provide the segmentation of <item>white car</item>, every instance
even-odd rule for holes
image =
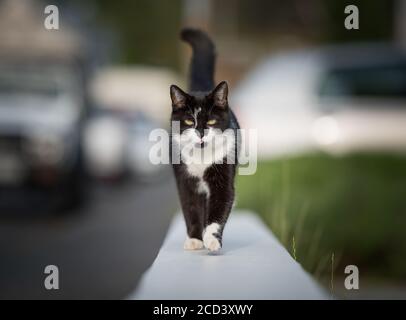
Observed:
[[[384,44],[365,44],[359,45],[329,47],[278,55],[271,57],[261,64],[240,84],[232,98],[232,103],[236,108],[242,128],[256,128],[258,132],[258,156],[263,157],[271,157],[320,149],[333,153],[343,153],[353,151],[389,151],[404,152],[406,148],[406,55],[398,48]]]

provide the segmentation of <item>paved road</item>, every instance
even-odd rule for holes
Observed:
[[[71,299],[119,299],[125,297],[136,285],[143,271],[151,264],[159,249],[170,221],[171,216],[177,209],[177,200],[173,179],[167,177],[164,181],[148,184],[127,183],[119,186],[105,185],[95,185],[91,187],[90,199],[85,206],[62,216],[32,219],[0,218],[0,299],[28,298]],[[60,289],[48,291],[44,287],[44,267],[51,264],[58,266],[60,275]]]

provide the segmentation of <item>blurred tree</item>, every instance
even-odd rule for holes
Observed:
[[[224,0],[220,2],[213,2],[213,11],[214,15],[213,22],[215,29],[221,32],[236,34],[243,37],[264,38],[271,42],[285,36],[290,36],[310,42],[344,42],[361,41],[392,40],[394,31],[395,0],[379,0],[375,1],[367,0],[260,0],[251,1],[245,0]],[[344,26],[345,15],[344,10],[346,6],[351,4],[359,7],[360,17],[360,29],[349,31]]]
[[[389,41],[393,40],[394,36],[395,0],[380,0],[376,1],[366,0],[329,0],[323,2],[325,16],[321,36],[321,40],[325,42],[343,42],[366,41],[380,41],[384,40]],[[359,10],[359,16],[360,26],[359,30],[347,30],[344,26],[344,19],[346,16],[343,9],[348,5],[356,5]]]
[[[86,1],[72,0],[70,4],[74,3],[81,16],[91,17],[92,22],[107,33],[114,33],[113,38],[116,44],[114,52],[118,62],[169,66],[180,69],[180,47],[181,43],[178,39],[178,32],[185,20],[189,25],[206,26],[216,38],[233,39],[241,43],[245,41],[249,42],[248,48],[259,50],[290,43],[301,45],[305,43],[319,43],[393,40],[394,36],[395,0],[306,0],[224,0],[220,1],[206,0],[202,2],[187,0],[123,0],[119,1],[103,0],[90,0]],[[347,30],[344,26],[345,13],[344,8],[350,4],[357,5],[360,12],[360,30]],[[64,0],[56,0],[57,3],[64,4]],[[189,13],[194,7],[196,12]]]
[[[147,64],[151,65],[168,66],[175,68],[179,68],[179,47],[178,34],[181,23],[181,18],[182,0],[165,1],[159,0],[123,0],[119,1],[103,0],[90,0],[86,1],[86,6],[79,0],[74,0],[78,8],[82,7],[90,7],[96,11],[92,13],[94,20],[104,28],[114,31],[118,40],[116,44],[120,47],[117,51],[117,58],[119,62],[126,63]]]

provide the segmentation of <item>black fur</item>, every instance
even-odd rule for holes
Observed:
[[[212,90],[214,87],[214,78],[215,56],[215,48],[213,43],[209,37],[203,32],[199,30],[186,28],[181,31],[181,39],[190,44],[193,50],[193,54],[190,67],[189,91],[201,91],[205,92]]]
[[[208,126],[207,121],[214,118],[216,122],[212,127],[223,130],[232,129],[235,135],[235,159],[237,159],[238,152],[237,137],[239,126],[236,118],[228,104],[228,83],[222,82],[214,89],[214,65],[215,59],[213,42],[200,30],[186,29],[181,32],[181,38],[192,45],[193,53],[190,75],[190,83],[191,93],[186,93],[175,86],[171,86],[172,112],[171,120],[180,122],[180,132],[191,128],[184,120],[197,121],[196,128],[202,138]],[[228,164],[224,158],[222,164],[212,164],[204,171],[203,180],[209,188],[210,197],[198,192],[200,178],[190,175],[186,164],[182,162],[178,164],[173,164],[182,210],[184,215],[189,238],[202,239],[204,229],[212,223],[220,224],[220,230],[214,235],[222,244],[222,233],[234,201],[234,180],[236,172],[237,164]],[[197,108],[202,109],[196,120],[193,116]],[[174,143],[171,138],[171,150]]]

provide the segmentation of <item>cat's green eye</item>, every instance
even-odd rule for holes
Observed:
[[[183,121],[185,122],[184,123],[189,126],[193,125],[195,123],[191,120],[187,119]]]
[[[215,119],[212,119],[207,121],[207,125],[213,125],[217,122],[216,121]]]

